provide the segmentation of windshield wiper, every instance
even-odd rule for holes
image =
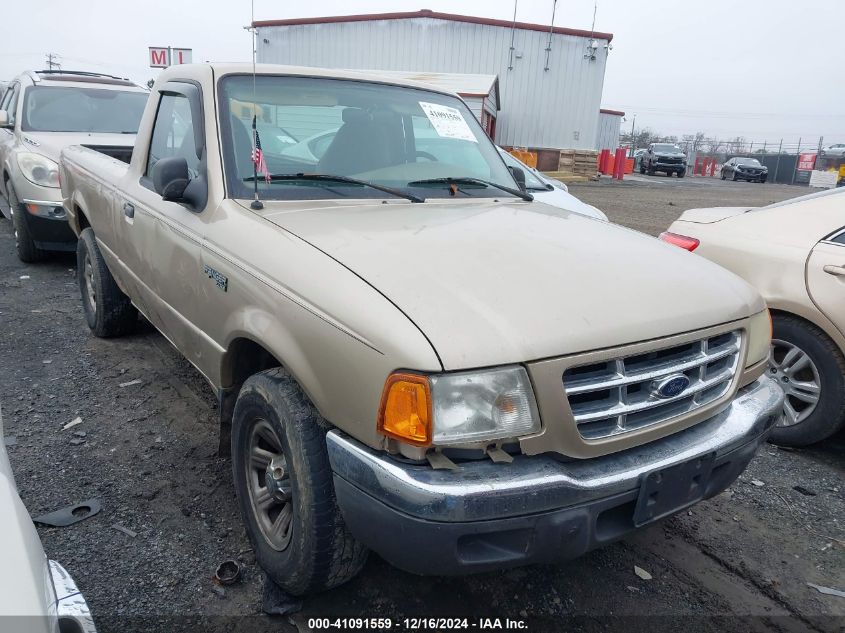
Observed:
[[[306,180],[316,181],[339,182],[364,186],[388,193],[398,197],[402,197],[415,203],[424,203],[425,199],[415,195],[394,188],[381,185],[367,181],[339,175],[306,173],[292,173],[288,174],[271,174],[269,177],[271,181]],[[256,176],[244,177],[242,181],[251,182],[255,180]],[[258,175],[257,179],[264,179],[265,176]]]
[[[485,180],[472,177],[444,177],[440,178],[435,178],[413,181],[408,183],[408,186],[413,186],[431,184],[453,184],[457,185],[466,184],[473,184],[482,185],[499,189],[527,201],[533,201],[534,197],[529,193],[490,181]]]

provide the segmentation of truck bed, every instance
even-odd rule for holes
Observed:
[[[87,144],[83,144],[82,146],[95,151],[99,152],[128,164],[131,162],[133,147],[132,145],[122,146]]]

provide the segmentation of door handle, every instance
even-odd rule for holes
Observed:
[[[825,265],[823,268],[824,272],[832,275],[841,276],[845,276],[845,266]]]
[[[134,205],[128,202],[123,204],[123,211],[126,217],[130,218],[134,218],[135,210]]]

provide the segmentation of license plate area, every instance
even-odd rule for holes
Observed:
[[[638,527],[666,517],[694,504],[702,499],[713,467],[716,453],[710,453],[674,466],[653,471],[643,476],[634,516],[634,524]]]

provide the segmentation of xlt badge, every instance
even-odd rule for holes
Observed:
[[[205,274],[211,279],[215,281],[216,285],[225,292],[227,291],[228,283],[228,278],[219,272],[205,264],[204,269]]]

